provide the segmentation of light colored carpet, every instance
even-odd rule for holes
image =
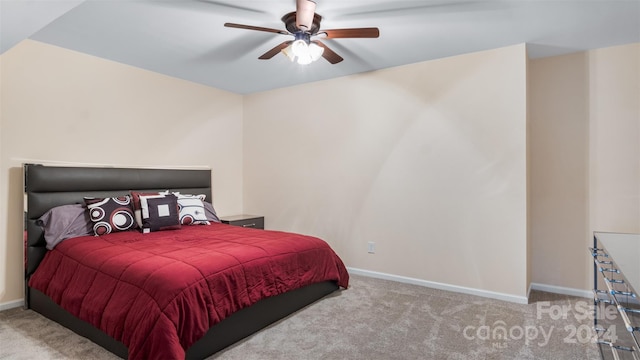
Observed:
[[[350,288],[333,294],[214,355],[210,359],[230,360],[301,359],[493,359],[577,359],[599,359],[598,347],[589,340],[592,323],[582,308],[591,304],[588,299],[538,292],[533,292],[531,304],[523,305],[360,276],[352,276]],[[117,357],[86,339],[29,310],[13,309],[0,312],[0,359],[117,359]]]

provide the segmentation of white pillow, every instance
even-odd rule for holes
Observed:
[[[177,198],[179,213],[179,217],[181,225],[210,225],[210,223],[207,219],[206,213],[203,202],[206,198],[206,195],[202,194],[197,195],[181,194],[178,192],[172,192]]]

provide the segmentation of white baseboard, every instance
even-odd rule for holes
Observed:
[[[17,299],[19,300],[9,301],[11,302],[0,303],[0,311],[7,310],[23,306],[24,302],[24,299]]]
[[[593,298],[593,292],[590,290],[584,290],[578,289],[559,286],[551,285],[536,283],[531,283],[530,288],[532,290],[544,291],[547,292],[572,296],[588,298]]]
[[[453,285],[429,281],[379,272],[347,267],[349,273],[353,274],[405,283],[443,290],[454,292],[467,294],[522,304],[528,304],[528,298],[525,296],[520,296],[472,288],[464,287]]]

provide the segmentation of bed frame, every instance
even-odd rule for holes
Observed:
[[[147,169],[91,167],[62,167],[33,164],[24,164],[25,202],[25,308],[33,310],[89,339],[122,358],[128,358],[128,350],[126,346],[87,322],[77,318],[62,308],[41,292],[28,286],[29,279],[45,256],[47,251],[42,228],[36,225],[36,220],[51,208],[64,204],[83,203],[83,196],[105,197],[128,194],[131,190],[142,191],[155,191],[168,190],[196,194],[207,194],[207,199],[211,199],[211,170]],[[209,356],[308,305],[338,289],[335,283],[330,281],[310,285],[290,292],[262,300],[250,307],[240,310],[209,329],[205,336],[186,350],[186,359],[202,359]]]

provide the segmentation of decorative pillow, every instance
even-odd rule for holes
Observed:
[[[71,204],[58,206],[51,209],[44,214],[35,222],[44,229],[44,237],[47,244],[46,248],[51,250],[59,243],[67,239],[82,236],[93,235],[93,224],[89,218],[87,210],[83,204]]]
[[[206,214],[207,220],[211,222],[215,222],[220,223],[220,219],[219,219],[213,206],[211,203],[204,201],[203,202]]]
[[[139,196],[140,200],[142,220],[142,232],[146,233],[163,230],[178,229],[181,227],[178,210],[177,197],[171,194],[165,195],[159,195],[145,196]]]
[[[140,196],[151,196],[165,194],[168,192],[149,192],[145,193],[141,192],[131,191],[132,205],[135,220],[138,228],[142,229],[142,220],[141,211]]]
[[[87,207],[90,220],[93,222],[93,231],[96,236],[107,234],[113,232],[129,230],[136,227],[134,216],[131,206],[131,198],[128,194],[123,196],[107,198],[84,198]]]
[[[177,193],[173,193],[177,198],[179,213],[179,217],[181,225],[210,225],[210,223],[207,219],[206,213],[203,202],[206,197],[205,195],[184,195]]]

